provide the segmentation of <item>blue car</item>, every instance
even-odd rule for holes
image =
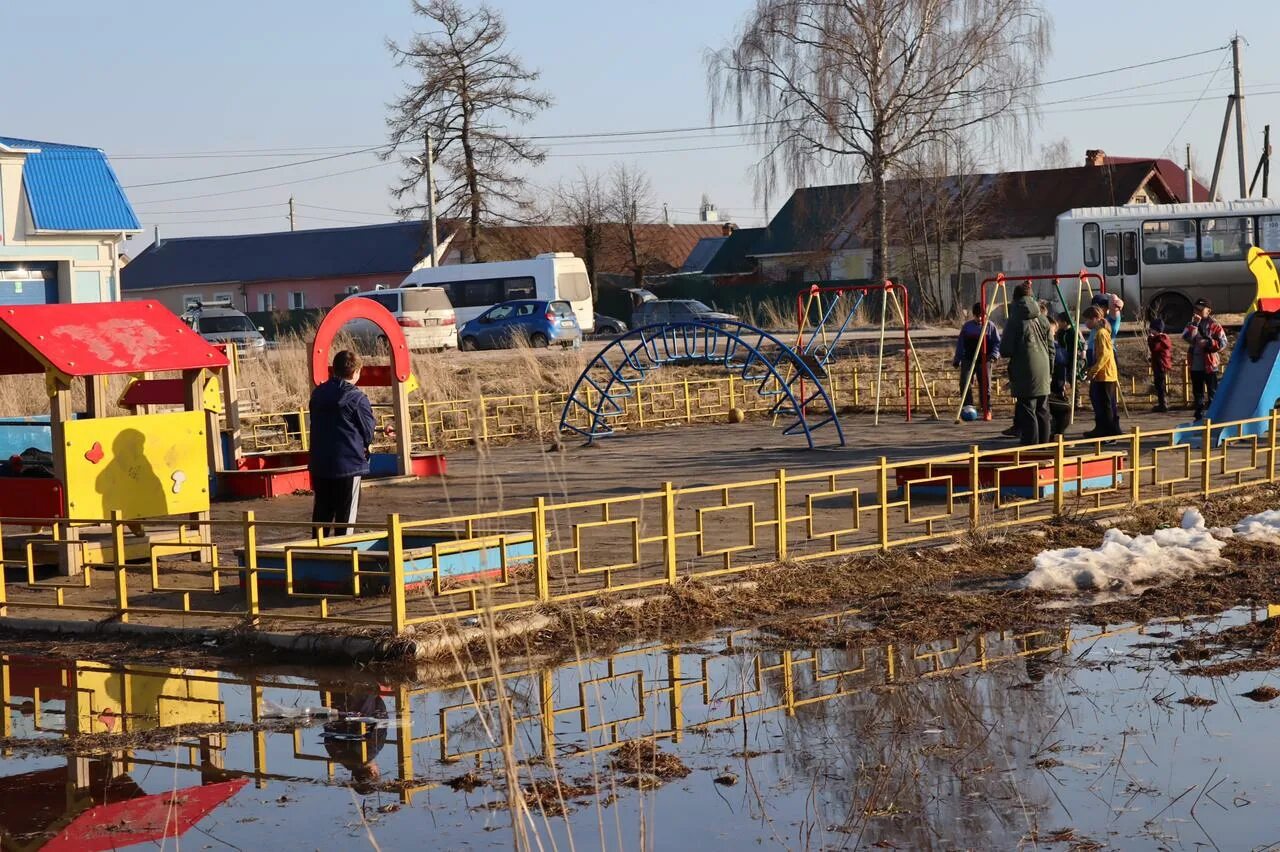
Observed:
[[[569,302],[558,300],[513,300],[496,305],[462,326],[458,333],[458,348],[463,351],[510,348],[525,343],[538,349],[551,345],[576,346],[581,342],[582,332]]]

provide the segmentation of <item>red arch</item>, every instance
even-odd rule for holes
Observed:
[[[399,382],[407,382],[411,373],[411,357],[403,332],[395,318],[384,306],[368,298],[345,298],[326,314],[316,332],[311,351],[311,377],[313,384],[317,386],[328,380],[330,371],[330,352],[334,338],[344,325],[355,319],[364,319],[375,323],[387,338],[390,344],[393,374]]]

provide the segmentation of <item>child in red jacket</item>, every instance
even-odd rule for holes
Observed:
[[[1168,411],[1167,400],[1167,377],[1172,368],[1172,348],[1170,339],[1165,332],[1163,320],[1154,317],[1150,322],[1147,342],[1157,401],[1153,411],[1163,413]]]

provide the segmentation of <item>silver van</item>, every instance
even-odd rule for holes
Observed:
[[[456,349],[458,345],[456,314],[445,290],[440,287],[413,287],[369,291],[352,294],[349,298],[362,297],[378,302],[395,317],[403,332],[410,350],[440,351],[446,349]],[[348,332],[357,339],[382,336],[375,326],[366,320],[349,323]]]
[[[233,308],[221,305],[213,306],[197,305],[188,309],[183,315],[183,320],[204,339],[211,343],[234,343],[241,355],[260,356],[266,350],[266,341],[260,328],[244,313]]]

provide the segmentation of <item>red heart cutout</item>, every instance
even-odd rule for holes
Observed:
[[[84,454],[85,459],[91,463],[96,465],[104,458],[105,454],[100,442],[95,441],[91,448]]]

